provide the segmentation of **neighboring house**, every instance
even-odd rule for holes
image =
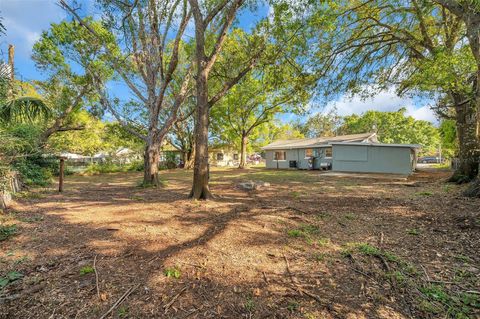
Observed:
[[[160,153],[160,163],[165,163],[171,161],[175,162],[178,166],[182,160],[182,152],[177,148],[169,142],[165,141],[161,148]]]
[[[379,143],[375,132],[340,136],[276,141],[262,148],[266,154],[266,167],[275,169],[331,169],[335,171],[380,173],[411,174],[416,164],[417,151],[420,147],[419,145],[403,144],[387,144]]]
[[[234,147],[227,145],[217,145],[219,146],[214,146],[208,150],[209,156],[209,161],[210,165],[215,166],[221,167],[232,166],[238,166],[240,161],[240,153]]]

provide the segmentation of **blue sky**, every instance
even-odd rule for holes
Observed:
[[[25,80],[40,79],[44,76],[37,71],[30,58],[32,46],[40,36],[42,31],[48,29],[50,23],[58,22],[65,18],[66,14],[57,4],[56,0],[0,0],[0,14],[7,29],[7,35],[0,37],[0,60],[6,60],[8,44],[14,44],[16,48],[15,62],[17,78]],[[401,98],[396,95],[393,90],[382,92],[370,99],[364,100],[358,97],[351,99],[342,95],[338,100],[329,102],[326,106],[320,109],[312,109],[312,113],[327,111],[335,106],[341,116],[355,113],[360,113],[372,109],[384,111],[397,110],[402,107],[407,107],[407,113],[418,119],[438,122],[429,107],[430,100],[416,99],[407,97]],[[262,5],[255,14],[245,13],[239,16],[240,25],[245,28],[251,28],[256,20],[265,15],[269,8]],[[80,1],[88,13],[92,7],[91,1]],[[293,115],[286,115],[281,118],[286,121],[295,117]]]

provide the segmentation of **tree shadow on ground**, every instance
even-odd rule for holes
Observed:
[[[268,190],[260,192],[242,192],[231,187],[214,202],[206,203],[186,200],[184,191],[188,185],[177,185],[165,191],[137,189],[127,185],[82,189],[46,197],[20,205],[16,219],[40,215],[44,219],[36,223],[21,223],[21,234],[2,244],[5,250],[15,250],[34,257],[32,261],[9,266],[25,275],[24,280],[15,282],[4,290],[0,318],[27,317],[33,318],[58,317],[100,317],[129,287],[140,285],[123,304],[132,318],[249,318],[296,318],[309,315],[316,317],[337,318],[352,316],[371,318],[412,317],[410,306],[405,300],[391,299],[399,297],[387,283],[371,286],[372,279],[353,271],[351,261],[341,255],[339,249],[349,242],[376,242],[382,233],[385,237],[384,248],[408,259],[420,258],[423,262],[435,260],[434,242],[444,238],[435,233],[451,220],[442,215],[432,220],[423,218],[429,214],[419,203],[407,199],[399,201],[356,194],[339,203],[338,193],[302,199],[292,198],[288,190]],[[106,294],[104,302],[96,296],[95,274],[80,275],[81,269],[92,264],[96,255],[100,292]],[[311,237],[289,237],[289,230],[300,230],[306,225],[315,225]],[[409,236],[404,230],[421,226],[423,234],[419,237]],[[474,228],[450,234],[450,236],[477,236]],[[166,277],[166,269],[179,269],[180,278]],[[327,251],[315,241],[325,238],[330,242]],[[145,201],[131,200],[132,193],[141,194]],[[326,260],[317,260],[320,251]],[[454,248],[463,245],[461,237]],[[429,201],[429,207],[440,207]],[[417,248],[418,255],[411,254]],[[464,251],[469,254],[467,245]]]

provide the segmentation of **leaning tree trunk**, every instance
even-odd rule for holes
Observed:
[[[457,134],[459,142],[459,164],[449,181],[459,183],[468,182],[474,179],[478,175],[479,159],[479,142],[477,134],[477,120],[475,102],[463,102],[466,98],[463,96],[452,94],[453,99],[456,106],[456,122]]]
[[[239,167],[240,169],[244,169],[246,166],[246,158],[247,148],[248,138],[246,134],[242,134],[241,143],[241,150]]]
[[[208,137],[209,115],[208,95],[207,86],[207,73],[203,70],[199,70],[196,81],[197,93],[197,105],[195,133],[195,151],[193,184],[190,197],[196,199],[207,199],[212,196],[208,186],[209,177],[208,154]]]
[[[144,173],[143,186],[158,186],[159,184],[158,169],[160,157],[160,144],[155,142],[148,142],[145,148],[144,157]]]

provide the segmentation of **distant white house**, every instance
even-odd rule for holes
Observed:
[[[237,149],[229,145],[218,145],[211,148],[210,147],[208,152],[209,154],[209,161],[210,165],[220,167],[226,167],[230,166],[231,167],[238,166],[240,161],[240,154]]]

